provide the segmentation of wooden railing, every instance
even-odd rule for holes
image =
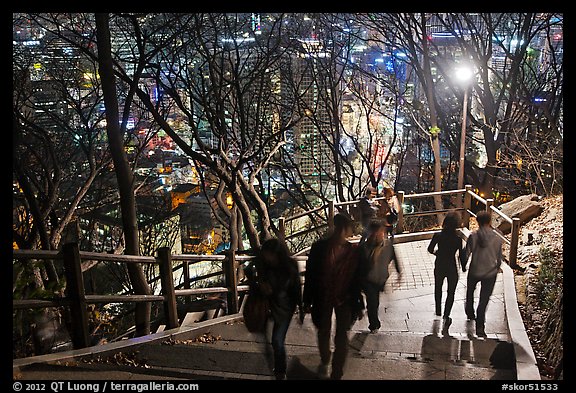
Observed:
[[[66,282],[65,297],[49,299],[13,299],[13,309],[22,309],[56,307],[70,307],[72,318],[71,340],[75,348],[83,348],[89,346],[89,338],[87,304],[114,303],[163,302],[167,329],[179,327],[176,298],[180,296],[215,294],[226,294],[227,315],[237,313],[240,306],[240,293],[248,290],[248,285],[238,285],[239,271],[243,263],[253,257],[237,254],[232,250],[226,255],[194,255],[190,254],[172,255],[167,247],[158,249],[156,257],[121,255],[80,251],[76,243],[69,243],[64,245],[61,251],[31,250],[13,250],[13,259],[24,263],[31,260],[62,260]],[[125,295],[104,295],[86,294],[81,264],[83,260],[107,261],[121,263],[158,264],[161,287],[161,295],[145,295],[141,294]],[[189,265],[204,261],[219,261],[222,265],[221,271],[200,277],[189,277]],[[192,282],[216,275],[224,275],[225,287],[189,288]],[[174,285],[174,270],[183,269],[184,289],[176,289]],[[175,261],[183,262],[174,269],[173,265]]]
[[[13,300],[13,309],[41,308],[66,306],[71,308],[73,326],[71,330],[72,341],[75,348],[89,347],[89,339],[87,305],[99,303],[146,302],[163,302],[167,329],[179,327],[176,300],[178,296],[184,296],[212,294],[227,294],[227,314],[237,313],[240,308],[240,293],[248,290],[247,285],[239,285],[239,273],[242,265],[253,257],[244,255],[237,255],[233,249],[225,255],[194,255],[190,254],[172,255],[169,248],[159,248],[155,257],[108,254],[80,251],[76,243],[64,244],[62,251],[28,250],[13,250],[13,259],[22,261],[31,260],[62,260],[66,281],[65,297],[49,299],[31,299]],[[86,294],[81,264],[83,260],[109,261],[123,263],[157,264],[160,271],[161,295],[100,295]],[[512,266],[516,265],[520,220],[516,218],[511,219],[494,207],[492,199],[484,199],[473,192],[470,185],[466,189],[405,195],[402,191],[396,193],[401,206],[405,200],[446,195],[461,194],[464,199],[462,208],[423,211],[406,214],[400,209],[396,232],[402,234],[405,218],[456,211],[463,211],[463,225],[468,229],[470,215],[476,216],[471,209],[471,197],[484,204],[487,211],[495,212],[512,225],[512,233],[510,241],[502,236],[504,240],[510,247],[508,262]],[[329,232],[333,227],[333,218],[336,211],[346,210],[360,201],[349,201],[345,202],[331,202],[321,207],[286,218],[280,218],[280,237],[286,239],[327,228]],[[306,216],[314,215],[316,220],[322,217],[323,212],[326,216],[321,224],[286,236],[286,222]],[[222,265],[222,270],[202,277],[189,277],[189,266],[204,261],[219,261]],[[192,281],[223,274],[225,286],[219,287],[189,288]],[[174,271],[178,269],[183,269],[184,289],[176,289],[174,285]],[[293,253],[299,263],[301,275],[305,267],[306,250]],[[173,263],[178,261],[182,263],[174,269]]]
[[[511,239],[509,240],[496,230],[496,232],[510,247],[508,258],[508,263],[512,266],[516,266],[520,224],[520,219],[508,217],[493,205],[494,199],[485,199],[473,192],[471,185],[466,185],[464,189],[449,190],[445,191],[414,194],[406,194],[402,191],[398,191],[396,195],[400,206],[404,205],[405,201],[422,198],[431,198],[438,196],[455,195],[463,199],[461,207],[429,210],[410,213],[405,213],[401,207],[398,213],[398,221],[394,232],[399,233],[404,232],[406,218],[442,214],[453,211],[462,212],[462,222],[464,227],[469,228],[470,216],[477,216],[472,210],[472,198],[484,205],[486,211],[494,212],[512,225]],[[279,222],[280,237],[287,240],[312,232],[328,229],[329,232],[332,228],[334,214],[338,211],[346,211],[350,216],[350,208],[358,206],[359,200],[340,202],[330,201],[326,204],[309,211],[303,212],[290,217],[280,217]],[[287,234],[286,231],[287,223],[305,216],[314,216],[312,222],[324,217],[324,222],[317,226]],[[301,255],[309,250],[309,247],[301,250],[295,250],[295,255]],[[377,202],[385,197],[376,197]],[[325,213],[323,217],[320,212]]]

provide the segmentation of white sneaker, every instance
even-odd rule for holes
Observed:
[[[328,364],[320,364],[318,367],[318,371],[317,371],[319,379],[329,379],[330,371],[330,365]]]

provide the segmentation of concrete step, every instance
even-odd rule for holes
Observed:
[[[350,347],[344,379],[361,380],[404,380],[421,379],[425,380],[466,379],[514,379],[515,375],[512,345],[498,340],[470,340],[430,335],[407,334],[357,333],[351,336]],[[247,379],[251,380],[272,379],[273,360],[271,346],[264,341],[228,340],[219,339],[213,342],[197,342],[189,340],[142,345],[134,356],[127,356],[133,360],[131,367],[128,363],[118,364],[105,359],[88,363],[82,361],[61,365],[38,364],[29,366],[23,371],[27,379],[42,379],[41,374],[58,375],[58,379],[98,379],[99,375],[107,375],[111,379],[141,379],[145,380],[162,379]],[[287,379],[318,380],[316,372],[319,361],[318,349],[313,345],[291,345],[287,346],[288,360]]]

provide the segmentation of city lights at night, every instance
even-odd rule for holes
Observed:
[[[219,379],[460,379],[539,380],[539,386],[563,380],[563,217],[563,14],[554,12],[380,13],[247,12],[243,13],[106,12],[13,13],[13,342],[14,390],[26,387],[25,380],[67,379],[55,365],[51,375],[26,360],[135,340],[138,352],[128,346],[114,361],[138,378]],[[293,310],[285,307],[282,327],[272,305],[274,332],[263,338],[261,353],[243,322],[246,300],[255,293],[250,270],[269,239],[278,239],[296,265],[282,272],[283,281],[291,271],[303,282]],[[318,315],[304,282],[314,280],[315,247],[326,239],[339,251],[317,269],[333,269],[317,280],[337,311],[337,353],[326,350]],[[475,312],[470,303],[476,265],[465,268],[464,255],[483,229],[484,211],[490,215],[489,234],[500,240],[493,282],[482,281],[481,304]],[[389,240],[397,269],[386,265],[384,285],[372,293],[360,278],[369,254],[365,247]],[[435,265],[445,249],[432,247],[455,216],[460,261],[444,273]],[[381,305],[363,304],[358,315],[349,293],[344,313],[338,291],[325,289],[350,279],[351,288]],[[438,312],[445,273],[449,288],[444,313]],[[90,367],[102,374],[103,355],[94,352]],[[349,268],[334,267],[350,245]],[[385,229],[384,241],[377,238],[375,220]],[[367,220],[363,204],[368,198],[373,216]],[[351,322],[344,331],[340,319],[347,311]],[[69,365],[80,375],[83,359]],[[178,351],[187,352],[186,360],[176,358]],[[431,369],[443,370],[440,378]]]

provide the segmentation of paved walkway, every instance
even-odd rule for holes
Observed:
[[[517,379],[515,346],[511,341],[504,296],[503,273],[499,274],[487,311],[486,331],[487,338],[476,338],[473,322],[466,320],[464,308],[466,273],[460,273],[452,314],[453,322],[447,337],[440,334],[441,318],[434,315],[433,270],[435,257],[427,252],[428,239],[396,244],[396,250],[403,267],[401,279],[394,270],[381,297],[380,312],[382,327],[376,334],[368,333],[366,317],[356,323],[350,333],[350,350],[343,379],[356,380],[482,380],[489,379],[512,380]],[[34,364],[32,359],[12,362],[14,379],[43,379],[58,380],[77,379],[114,380],[201,379],[240,379],[263,380],[272,379],[272,356],[269,337],[248,332],[239,314],[191,325],[141,338],[59,354],[37,357],[43,362]],[[301,326],[295,318],[287,334],[288,379],[317,379],[316,369],[319,363],[315,329],[309,315]],[[111,356],[119,351],[125,356]],[[138,342],[138,347],[126,346]]]

